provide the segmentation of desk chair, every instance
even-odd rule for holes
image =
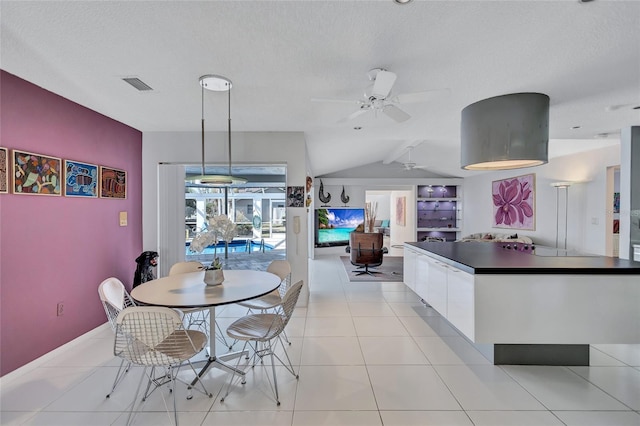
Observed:
[[[173,408],[175,424],[178,425],[178,416],[176,408],[176,392],[175,384],[180,367],[187,363],[202,388],[201,392],[211,398],[212,394],[208,392],[204,385],[198,378],[198,374],[189,360],[203,349],[207,343],[207,336],[200,331],[185,329],[182,318],[177,311],[166,307],[146,306],[136,306],[126,308],[118,315],[115,341],[114,346],[114,354],[131,363],[144,367],[131,407],[126,425],[130,424],[140,388],[145,375],[148,377],[149,383],[142,399],[143,402],[154,390],[168,382],[170,386],[169,390],[173,397]],[[162,375],[160,380],[154,377],[154,371],[156,367],[163,367],[166,373]],[[191,385],[187,385],[188,393],[187,399],[191,399]],[[152,391],[148,392],[152,382],[156,385]],[[151,372],[147,373],[148,367],[151,367]]]
[[[250,362],[253,369],[259,359],[262,363],[262,357],[269,355],[271,359],[271,363],[273,378],[273,383],[269,380],[278,406],[280,405],[275,364],[275,358],[292,374],[298,379],[299,375],[295,372],[285,347],[280,337],[289,321],[292,315],[303,285],[302,279],[290,287],[286,292],[278,309],[269,312],[248,315],[237,320],[230,325],[227,330],[228,337],[244,341],[243,351],[247,350],[247,345],[253,348],[253,356]],[[275,352],[275,347],[279,341],[286,358],[286,364]],[[229,381],[225,395],[221,399],[222,403],[229,394],[236,373],[235,369]],[[236,365],[237,370],[241,360],[240,356]],[[242,384],[246,383],[243,376]]]
[[[194,326],[204,331],[208,335],[210,334],[209,325],[209,308],[193,308],[189,309],[181,309],[188,321],[187,329]],[[169,276],[183,273],[196,272],[204,269],[204,265],[197,261],[187,261],[183,262],[178,262],[171,266],[169,272]],[[216,322],[217,333],[213,336],[225,346],[231,349],[233,345],[229,345],[222,330]]]
[[[99,286],[98,289],[99,296],[106,314],[109,323],[115,334],[116,330],[116,320],[119,313],[124,309],[128,307],[135,306],[135,303],[128,293],[120,280],[114,277],[106,278]],[[108,399],[113,392],[120,381],[129,370],[131,364],[122,359],[111,390],[106,396]]]
[[[383,233],[378,233],[351,232],[349,246],[346,247],[346,252],[350,254],[350,260],[353,265],[360,268],[352,272],[357,272],[358,275],[368,274],[372,276],[380,272],[368,270],[371,267],[376,267],[382,265],[383,261],[383,254],[388,253],[388,249],[383,246]]]

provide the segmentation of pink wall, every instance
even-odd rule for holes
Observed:
[[[142,250],[141,158],[142,154],[142,133],[136,130],[0,70],[0,146],[127,170],[127,200],[0,194],[0,375],[4,375],[104,323],[106,318],[97,293],[98,283],[110,276],[118,277],[130,289],[135,268],[135,259]],[[128,226],[120,228],[118,218],[119,211],[128,212]],[[64,301],[64,316],[56,316],[56,304]]]

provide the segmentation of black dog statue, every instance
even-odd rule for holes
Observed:
[[[154,251],[145,251],[136,259],[137,267],[135,272],[133,284],[133,288],[141,284],[151,280],[155,279],[154,268],[157,265],[158,253]]]

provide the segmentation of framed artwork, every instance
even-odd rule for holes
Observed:
[[[619,192],[615,192],[614,194],[613,207],[613,213],[620,213],[620,194]]]
[[[406,198],[407,197],[403,196],[402,197],[398,197],[396,200],[396,224],[398,225],[405,226],[406,222]]]
[[[287,186],[287,207],[304,207],[304,186]]]
[[[0,147],[0,193],[8,193],[8,189],[9,185],[8,180],[9,175],[8,174],[8,152],[7,148]]]
[[[102,198],[126,199],[127,190],[126,171],[103,166],[100,166],[100,191],[99,196]]]
[[[504,228],[526,230],[535,230],[535,173],[501,180],[492,181],[493,228]]]
[[[94,198],[98,196],[98,166],[96,165],[69,160],[64,160],[64,195],[68,196],[87,197]]]
[[[12,164],[13,182],[13,194],[20,194],[45,195],[56,196],[61,196],[61,159],[40,154],[36,154],[17,150],[13,150]]]

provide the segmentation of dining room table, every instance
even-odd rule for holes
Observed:
[[[176,309],[184,309],[201,308],[209,310],[209,353],[204,365],[194,380],[193,384],[211,368],[217,368],[245,376],[243,371],[226,362],[246,354],[246,352],[232,352],[217,356],[215,346],[215,331],[216,307],[241,302],[260,297],[269,293],[279,287],[281,280],[277,275],[265,271],[251,270],[224,270],[224,281],[218,285],[209,285],[204,282],[205,270],[172,275],[148,281],[134,288],[131,293],[131,297],[139,304],[170,307]]]

